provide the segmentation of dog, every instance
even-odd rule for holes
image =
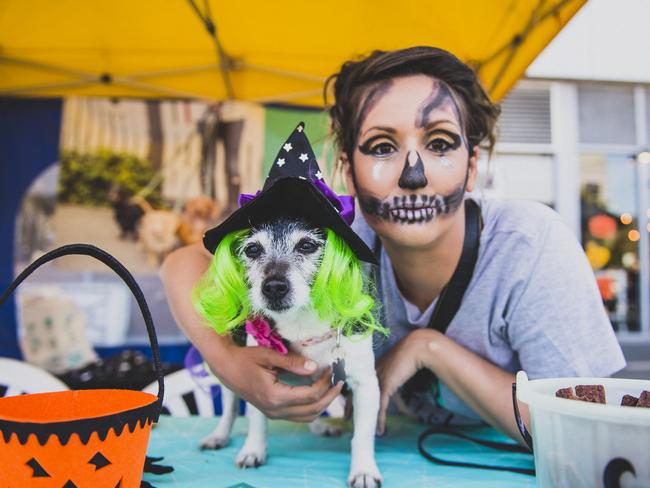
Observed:
[[[166,255],[177,247],[178,244],[177,231],[179,223],[179,217],[176,213],[166,210],[155,210],[151,209],[146,211],[142,219],[139,229],[139,241],[147,257],[147,261],[150,266],[158,267]]]
[[[316,362],[321,370],[332,365],[337,335],[331,324],[320,319],[313,306],[311,292],[325,252],[326,241],[333,235],[300,219],[279,218],[268,223],[253,228],[238,247],[237,256],[243,265],[252,314],[263,317],[274,325],[274,329],[287,344],[290,350]],[[340,340],[347,386],[353,393],[353,412],[354,432],[351,444],[351,462],[348,480],[350,487],[381,487],[382,477],[375,461],[374,443],[380,396],[372,345],[372,335],[346,337],[341,333]],[[235,460],[237,466],[244,468],[262,466],[267,458],[267,420],[261,411],[248,404],[249,427],[247,437]],[[237,414],[238,399],[234,393],[222,386],[223,414],[215,430],[201,442],[201,448],[220,449],[228,444],[232,427]],[[319,418],[310,424],[311,431],[323,435],[335,435],[341,433]],[[251,334],[247,336],[247,346],[258,345]],[[312,380],[320,376],[317,371]]]
[[[108,199],[113,209],[114,218],[120,229],[120,239],[124,240],[128,238],[137,241],[139,236],[138,231],[138,226],[145,212],[141,205],[133,200],[131,192],[125,188],[118,184],[112,184],[108,193]]]
[[[187,245],[196,243],[201,241],[203,235],[207,229],[215,223],[214,221],[219,217],[220,211],[219,205],[211,198],[207,196],[200,196],[187,200],[180,218],[177,234],[182,244]]]

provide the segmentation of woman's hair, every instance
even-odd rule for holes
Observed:
[[[426,46],[419,46],[393,51],[376,51],[361,60],[345,62],[339,73],[330,76],[325,84],[324,95],[326,107],[328,105],[327,94],[333,83],[334,102],[329,108],[332,131],[338,144],[339,150],[345,152],[351,161],[357,141],[360,108],[370,88],[383,81],[397,77],[422,74],[432,76],[446,83],[460,101],[461,109],[470,149],[484,142],[490,155],[495,142],[495,124],[500,111],[498,106],[492,103],[473,69],[445,50]]]
[[[359,334],[365,336],[377,331],[387,335],[388,331],[374,320],[373,310],[375,303],[369,292],[359,260],[344,240],[331,230],[326,228],[326,239],[321,263],[313,282],[311,292],[311,304],[321,320],[329,322],[333,328],[341,327],[345,335]],[[239,256],[239,249],[249,230],[231,232],[218,245],[208,270],[194,288],[192,292],[192,301],[198,313],[220,334],[227,333],[244,324],[250,313],[250,302],[243,264]]]

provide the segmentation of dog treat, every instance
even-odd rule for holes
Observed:
[[[572,387],[567,387],[569,388],[564,388],[557,390],[556,395],[556,397],[571,399],[577,400],[576,395],[575,397]]]
[[[626,406],[633,407],[637,406],[638,401],[639,399],[638,398],[627,394],[622,397],[621,402],[621,406]]]
[[[555,396],[561,398],[604,404],[606,403],[605,389],[603,385],[577,385],[575,388],[575,394],[573,387],[561,388],[556,391]],[[622,397],[621,402],[621,406],[634,407],[650,408],[650,391],[643,390],[638,398],[632,395],[627,394]]]
[[[640,396],[636,405],[636,407],[639,407],[650,408],[650,391],[645,390],[641,392]]]
[[[576,396],[582,397],[587,401],[603,404],[606,404],[605,390],[603,385],[577,385],[575,388]]]
[[[556,397],[568,399],[602,404],[606,403],[605,398],[605,391],[603,385],[577,385],[575,388],[575,395],[572,387],[560,389],[556,391]]]

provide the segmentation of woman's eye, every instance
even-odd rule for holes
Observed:
[[[260,256],[262,252],[262,248],[259,244],[251,243],[253,244],[248,244],[244,249],[244,254],[249,258],[255,258]]]
[[[392,154],[395,150],[395,149],[392,144],[386,143],[382,143],[375,145],[371,150],[371,152],[375,155],[382,156]]]
[[[443,153],[447,151],[451,147],[451,143],[445,139],[441,138],[436,138],[429,142],[428,147],[431,150],[437,153]]]
[[[317,244],[311,241],[307,240],[304,240],[299,242],[296,248],[299,252],[305,254],[309,254],[315,252],[317,249]]]

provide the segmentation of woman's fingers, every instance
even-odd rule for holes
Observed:
[[[329,388],[327,392],[318,400],[311,403],[291,406],[287,406],[273,410],[270,413],[271,418],[280,418],[300,422],[310,422],[319,416],[331,403],[340,393],[344,382],[339,382],[336,386]]]
[[[267,365],[270,367],[280,368],[298,375],[305,376],[313,374],[318,370],[318,364],[297,354],[289,352],[284,355],[278,353],[272,350],[264,348],[260,348],[261,351],[265,351],[264,356]]]
[[[326,368],[318,379],[310,385],[298,386],[291,386],[276,380],[272,401],[277,408],[281,408],[302,405],[308,405],[319,401],[332,389],[331,380],[331,368]]]

